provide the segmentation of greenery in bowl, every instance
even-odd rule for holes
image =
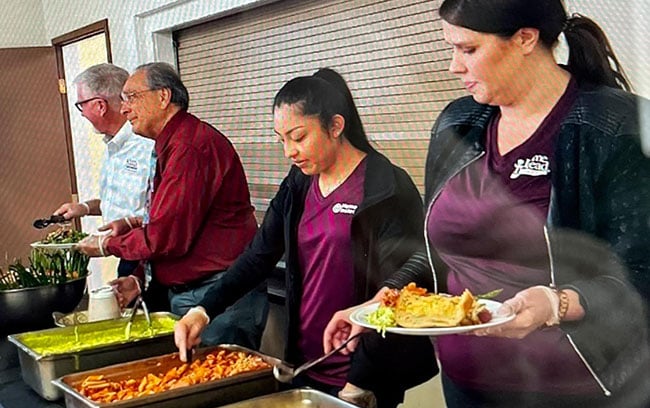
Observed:
[[[69,250],[61,250],[53,251],[49,250],[33,249],[29,258],[29,266],[24,266],[20,260],[16,260],[8,266],[6,273],[0,268],[0,290],[9,290],[60,284],[86,276],[88,271],[89,256],[73,249]]]

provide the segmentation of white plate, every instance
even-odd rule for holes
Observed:
[[[38,241],[39,242],[34,242],[29,245],[33,248],[44,249],[59,250],[73,249],[78,243],[53,243],[45,244]]]
[[[514,319],[515,315],[512,311],[504,313],[504,312],[496,313],[502,304],[499,302],[491,300],[480,299],[479,302],[485,305],[492,315],[492,320],[486,323],[466,326],[442,327],[420,328],[387,327],[386,332],[406,335],[427,336],[434,336],[463,333],[478,329],[500,325]],[[380,303],[373,303],[356,309],[350,316],[350,320],[354,323],[360,326],[377,330],[377,326],[368,322],[367,319],[368,315],[376,310]]]

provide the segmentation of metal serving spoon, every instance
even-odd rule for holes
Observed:
[[[283,362],[276,363],[273,367],[273,376],[279,381],[285,383],[290,383],[297,376],[314,366],[320,363],[342,349],[351,341],[363,333],[357,333],[357,334],[345,340],[341,345],[320,357],[305,363],[296,368],[294,368]]]

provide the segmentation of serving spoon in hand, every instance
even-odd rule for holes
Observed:
[[[318,358],[307,362],[295,368],[283,362],[276,363],[273,367],[273,376],[279,381],[285,383],[291,383],[294,378],[309,369],[325,360],[345,347],[348,343],[363,333],[361,332],[347,339],[340,345],[334,349]]]

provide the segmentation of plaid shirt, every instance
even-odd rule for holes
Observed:
[[[103,137],[106,144],[106,150],[100,174],[100,195],[102,216],[105,223],[128,216],[143,216],[145,212],[145,203],[148,180],[150,176],[150,160],[154,146],[154,141],[135,135],[128,120],[113,138]]]

